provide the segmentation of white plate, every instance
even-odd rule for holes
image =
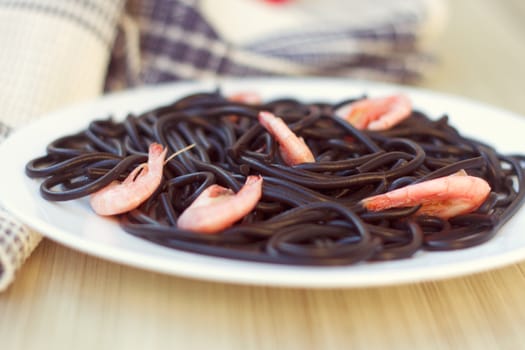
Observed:
[[[44,154],[46,144],[60,136],[85,128],[90,120],[105,117],[110,114],[120,117],[131,111],[136,112],[162,104],[194,91],[214,89],[216,82],[200,83],[181,83],[114,94],[95,101],[53,113],[17,132],[0,147],[2,178],[0,182],[0,199],[4,206],[26,223],[49,238],[80,251],[116,262],[159,272],[201,279],[248,284],[305,287],[356,287],[385,285],[445,278],[483,271],[516,262],[525,258],[525,210],[521,210],[503,228],[494,239],[478,247],[448,252],[420,252],[411,259],[363,264],[346,267],[299,267],[237,261],[177,251],[159,246],[125,233],[119,226],[116,220],[100,218],[93,214],[85,200],[62,203],[47,202],[39,196],[39,181],[26,178],[23,168],[28,160]],[[448,112],[453,123],[465,133],[482,139],[496,146],[499,151],[525,153],[523,138],[525,131],[525,120],[506,111],[442,94],[390,85],[331,79],[257,79],[220,81],[225,93],[243,90],[256,90],[266,98],[289,95],[309,100],[336,99],[364,93],[375,95],[404,91],[410,95],[416,107],[436,117]]]

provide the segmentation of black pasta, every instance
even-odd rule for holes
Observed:
[[[420,111],[413,111],[408,119],[387,131],[361,131],[333,114],[338,107],[357,98],[349,98],[336,103],[309,103],[289,98],[280,99],[257,105],[232,102],[217,91],[197,93],[138,115],[130,115],[121,122],[108,119],[94,121],[85,130],[59,138],[48,145],[46,155],[27,162],[26,173],[31,178],[44,178],[40,190],[42,197],[52,201],[65,201],[87,196],[115,180],[122,180],[139,164],[146,160],[148,144],[156,142],[168,147],[169,154],[195,143],[194,148],[169,161],[164,168],[163,181],[155,193],[137,209],[119,216],[123,229],[133,235],[167,247],[208,255],[251,261],[300,265],[346,265],[361,262],[407,258],[422,250],[447,250],[464,248],[480,244],[492,238],[506,221],[517,211],[524,199],[524,155],[502,155],[492,147],[480,141],[464,137],[450,124],[446,116],[435,121]],[[368,212],[359,204],[363,198],[415,183],[455,173],[460,169],[486,180],[492,189],[491,195],[476,212],[445,220],[428,216],[413,216],[419,207],[392,209],[379,212]],[[177,228],[177,218],[205,188],[215,183],[238,192],[248,175],[261,175],[264,181],[262,198],[253,211],[233,226],[214,235],[185,231]],[[281,160],[277,144],[256,120],[260,110],[271,111],[283,119],[295,133],[303,138],[315,156],[316,162],[289,166]]]

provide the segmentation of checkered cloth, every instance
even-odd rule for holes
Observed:
[[[263,0],[0,0],[0,35],[2,46],[0,57],[0,101],[3,109],[0,118],[0,144],[13,128],[21,127],[39,116],[68,104],[95,97],[106,91],[176,80],[229,76],[299,76],[310,75],[339,76],[403,82],[409,82],[421,77],[432,61],[424,47],[443,24],[443,0],[287,0],[283,6]],[[0,208],[0,292],[12,282],[16,272],[40,241],[41,236],[23,225]]]
[[[444,8],[441,0],[369,0],[365,1],[339,0],[320,0],[316,1],[290,0],[284,5],[270,4],[263,0],[162,0],[152,1],[130,0],[127,5],[127,10],[113,53],[106,88],[112,89],[184,79],[195,79],[221,76],[306,75],[338,76],[402,82],[411,82],[420,78],[432,62],[424,47],[443,25]]]
[[[0,40],[2,47],[0,54],[0,103],[2,110],[0,117],[0,145],[12,130],[23,126],[42,115],[65,105],[97,96],[102,92],[107,68],[119,18],[123,10],[124,0],[0,0]],[[41,235],[22,224],[0,207],[0,292],[8,287],[15,277],[17,271],[41,240]]]

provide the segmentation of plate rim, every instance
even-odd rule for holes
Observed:
[[[163,259],[152,259],[145,261],[136,258],[142,254],[123,251],[114,247],[105,247],[99,242],[88,241],[78,236],[72,235],[39,218],[28,218],[21,208],[14,207],[0,195],[0,201],[9,212],[23,222],[40,232],[46,237],[58,243],[81,252],[106,260],[146,270],[202,280],[249,285],[310,288],[349,288],[386,286],[446,279],[492,270],[518,262],[525,259],[525,246],[506,253],[503,257],[499,255],[434,266],[430,269],[424,266],[409,269],[409,273],[382,272],[383,278],[378,279],[376,273],[369,276],[359,274],[359,279],[355,280],[347,279],[336,281],[332,278],[330,271],[335,271],[330,267],[293,267],[292,269],[315,271],[321,271],[330,278],[319,276],[320,272],[314,273],[316,281],[308,282],[300,278],[284,278],[279,274],[269,281],[267,276],[251,273],[241,273],[242,277],[229,273],[198,269],[189,270],[182,264],[162,265]],[[264,81],[274,83],[282,82],[321,83],[325,84],[332,82],[349,84],[355,87],[360,84],[369,89],[384,88],[412,93],[428,95],[452,101],[463,105],[480,107],[494,113],[503,114],[507,117],[516,118],[523,122],[524,118],[512,111],[463,97],[416,87],[410,87],[387,83],[380,83],[350,79],[325,77],[291,78],[239,78],[217,79],[202,81],[189,81],[161,84],[154,86],[149,86],[112,93],[68,106],[46,114],[37,120],[17,130],[0,145],[0,154],[2,154],[23,135],[45,123],[54,116],[71,113],[77,110],[82,110],[90,106],[96,106],[116,98],[150,93],[163,89],[177,91],[183,87],[196,89],[204,85],[245,84]],[[233,261],[247,267],[266,265],[274,268],[280,265],[239,261]],[[230,259],[206,256],[206,260],[224,260],[233,263]]]

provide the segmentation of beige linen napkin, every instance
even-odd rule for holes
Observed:
[[[0,142],[10,133],[48,112],[72,103],[97,96],[102,92],[108,61],[124,0],[0,0],[0,42],[2,49],[0,53],[0,103],[2,110],[0,117]],[[40,241],[42,236],[23,225],[0,207],[0,291],[5,289],[13,280],[16,272]]]

